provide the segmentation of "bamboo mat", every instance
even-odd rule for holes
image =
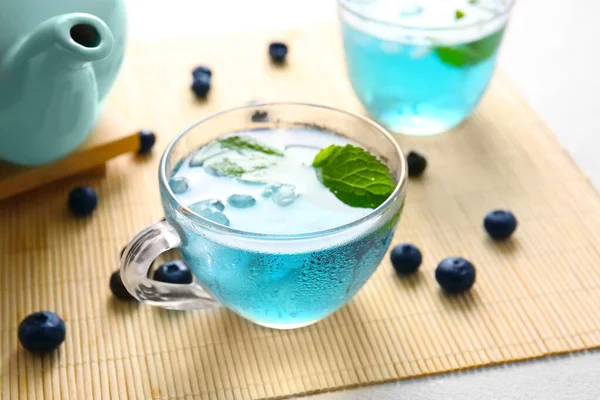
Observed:
[[[278,35],[250,34],[226,38],[133,44],[111,101],[140,126],[153,127],[161,137],[150,160],[124,156],[109,163],[106,178],[78,179],[0,203],[0,307],[1,391],[3,399],[253,399],[283,397],[388,381],[596,347],[600,346],[600,201],[595,190],[552,135],[500,74],[472,119],[450,133],[426,139],[398,137],[404,150],[416,149],[427,155],[430,164],[423,179],[410,182],[408,200],[394,242],[414,241],[425,253],[421,271],[409,278],[397,278],[387,259],[351,303],[319,324],[295,331],[276,331],[256,326],[223,309],[203,312],[174,312],[113,301],[108,288],[109,275],[117,267],[119,249],[140,229],[162,217],[157,186],[157,165],[161,150],[176,133],[204,114],[254,99],[314,101],[352,110],[360,110],[347,82],[336,28],[317,28]],[[17,340],[17,325],[26,314],[42,309],[57,311],[67,323],[67,339],[58,352],[41,357],[24,353]],[[436,262],[449,255],[461,255],[473,261],[478,269],[477,281],[471,293],[450,297],[440,293],[433,274]],[[521,221],[513,240],[501,245],[489,241],[480,226],[485,211],[501,207],[510,208]],[[99,191],[100,205],[93,218],[82,220],[69,217],[65,205],[69,188],[88,182]],[[192,66],[206,62],[214,70],[214,86],[207,103],[194,100],[189,89]],[[291,50],[288,68],[272,68],[266,57],[267,42],[277,37],[289,42]]]

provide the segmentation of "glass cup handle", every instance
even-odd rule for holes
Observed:
[[[161,253],[180,246],[182,242],[178,233],[167,221],[162,221],[149,226],[137,234],[127,246],[121,259],[120,272],[121,278],[128,291],[138,300],[143,303],[164,308],[178,310],[186,310],[211,308],[219,305],[209,293],[199,285],[195,278],[191,284],[170,284],[149,279],[147,276],[153,262]]]

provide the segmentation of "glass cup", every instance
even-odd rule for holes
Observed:
[[[495,66],[498,51],[514,0],[338,0],[340,18],[348,75],[354,91],[372,118],[394,132],[415,135],[429,135],[444,132],[459,124],[470,115],[481,99],[491,79]]]
[[[282,329],[295,328],[311,324],[334,312],[348,302],[374,272],[386,253],[403,207],[407,183],[407,169],[405,159],[396,141],[381,127],[368,119],[342,111],[322,106],[294,103],[273,103],[239,107],[211,115],[199,121],[183,132],[166,148],[159,166],[159,186],[166,220],[149,226],[138,234],[126,248],[121,260],[121,277],[128,291],[141,302],[165,308],[182,310],[204,308],[221,305],[260,325]],[[243,231],[221,225],[204,218],[179,202],[168,183],[169,178],[185,158],[202,146],[226,134],[259,129],[284,129],[302,127],[338,133],[358,143],[387,164],[397,183],[392,195],[381,205],[362,218],[336,228],[303,234],[262,234]],[[152,280],[147,277],[152,263],[161,253],[177,247],[195,276],[194,282],[188,285],[175,285]]]

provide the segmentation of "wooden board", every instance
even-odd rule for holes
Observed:
[[[139,147],[139,140],[136,128],[124,118],[118,116],[118,110],[107,110],[101,118],[90,137],[81,147],[72,154],[61,160],[51,164],[37,167],[23,167],[0,161],[0,201],[10,197],[45,185],[52,182],[75,175],[93,175],[104,169],[104,164],[109,160],[124,153],[137,151]]]
[[[65,210],[66,189],[58,187],[4,202],[0,208],[0,382],[3,398],[68,399],[250,399],[275,398],[395,380],[600,347],[600,201],[598,194],[553,136],[502,75],[497,76],[483,102],[471,119],[450,133],[428,138],[397,137],[404,150],[417,149],[428,156],[429,166],[423,179],[410,181],[406,207],[393,243],[411,241],[421,248],[425,257],[421,270],[412,277],[397,278],[387,258],[369,282],[347,306],[320,323],[295,331],[277,331],[256,326],[223,309],[203,312],[173,312],[114,301],[108,289],[109,276],[117,267],[119,250],[138,230],[162,217],[157,184],[157,166],[161,149],[183,128],[208,113],[255,99],[311,101],[361,111],[346,79],[337,29],[316,27],[300,32],[240,35],[228,38],[133,44],[112,101],[127,117],[153,127],[161,134],[153,157],[144,161],[124,156],[110,163],[106,177],[81,180],[98,188],[100,205],[92,219],[73,219]],[[68,326],[67,340],[57,353],[40,357],[28,354],[18,345],[17,328],[24,315],[42,308],[59,312]],[[475,262],[479,274],[474,289],[465,295],[445,296],[433,278],[436,262],[450,255],[461,255]],[[492,208],[510,208],[521,223],[513,240],[499,245],[488,240],[481,226],[483,215]],[[196,102],[190,92],[190,71],[197,62],[213,66],[214,86],[207,102]],[[266,57],[266,45],[274,36],[290,42],[290,65],[281,69],[270,66]]]

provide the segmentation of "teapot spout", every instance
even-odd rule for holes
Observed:
[[[9,71],[41,53],[55,53],[67,63],[81,63],[99,60],[105,58],[110,54],[114,41],[113,35],[107,25],[100,19],[90,14],[80,13],[73,13],[55,16],[43,22],[35,28],[33,32],[23,38],[13,45],[5,58],[0,70]]]

